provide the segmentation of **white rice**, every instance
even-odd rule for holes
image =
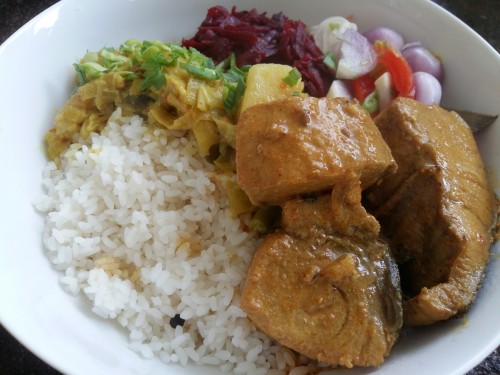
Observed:
[[[62,272],[61,283],[72,295],[83,294],[91,301],[93,312],[105,319],[114,319],[129,331],[130,348],[146,358],[158,357],[165,363],[195,364],[219,366],[221,370],[241,374],[283,374],[294,365],[295,355],[257,330],[239,306],[240,289],[258,241],[256,237],[241,230],[239,220],[230,216],[225,195],[213,166],[198,156],[196,143],[191,137],[166,130],[149,130],[140,117],[122,118],[119,108],[113,115],[101,135],[93,134],[90,145],[73,145],[61,158],[61,168],[49,162],[43,173],[44,195],[35,206],[47,215],[43,239],[48,257],[55,267]],[[172,328],[168,322],[178,313],[185,321],[184,325]],[[297,374],[307,373],[306,366],[295,369]]]

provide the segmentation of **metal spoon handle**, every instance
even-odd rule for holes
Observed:
[[[461,116],[464,121],[468,124],[472,131],[472,132],[476,132],[494,123],[498,117],[498,115],[488,115],[474,112],[465,110],[460,110],[452,108],[447,108],[447,110],[456,112],[457,114]]]

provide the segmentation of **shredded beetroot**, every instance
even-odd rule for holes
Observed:
[[[280,12],[270,18],[264,13],[259,14],[255,9],[248,11],[237,11],[234,6],[230,12],[222,6],[214,6],[208,10],[206,18],[199,27],[197,32],[192,39],[184,39],[182,43],[183,47],[192,47],[213,59],[216,64],[226,59],[233,52],[236,57],[237,66],[250,65],[261,63],[276,63],[294,66],[301,72],[306,91],[310,96],[321,97],[325,96],[334,77],[333,73],[323,63],[324,55],[316,44],[313,37],[308,32],[304,23],[299,20],[291,20]]]

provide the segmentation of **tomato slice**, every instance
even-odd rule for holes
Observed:
[[[354,96],[360,103],[364,103],[365,98],[375,90],[375,78],[369,73],[354,79],[351,83],[352,91]]]
[[[415,90],[413,76],[413,72],[410,66],[404,57],[396,50],[386,43],[376,41],[374,47],[379,56],[379,63],[383,65],[391,75],[395,89],[396,89],[398,96],[414,98],[415,94]]]

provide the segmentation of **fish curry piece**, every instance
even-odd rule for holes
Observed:
[[[247,194],[251,202],[256,205],[277,204],[295,195],[305,193],[331,189],[334,184],[343,179],[346,171],[350,171],[358,175],[363,189],[377,181],[380,177],[395,170],[396,166],[390,151],[368,113],[358,104],[342,98],[326,99],[293,97],[261,104],[249,108],[242,113],[238,122],[236,132],[236,163],[238,183]]]
[[[281,204],[283,216],[281,228],[268,236],[255,252],[242,293],[241,306],[258,328],[281,343],[311,358],[331,364],[349,367],[358,366],[379,366],[389,354],[402,326],[402,309],[398,270],[391,256],[388,246],[379,237],[379,223],[361,205],[361,190],[395,168],[391,154],[369,116],[357,103],[339,99],[294,98],[251,107],[244,112],[237,126],[237,171],[239,177],[249,169],[256,169],[242,179],[249,182],[265,166],[268,157],[271,171],[262,171],[264,175],[273,177],[270,181],[259,180],[264,186],[259,194],[259,183],[244,184],[243,188],[255,202],[271,202]],[[253,145],[257,156],[238,155],[242,151],[249,154]],[[240,150],[238,142],[247,141],[247,147]],[[325,146],[331,147],[325,156]],[[306,173],[308,168],[314,169],[313,173]],[[271,128],[270,133],[266,133],[265,127]]]
[[[397,98],[387,110],[374,119],[398,164],[398,171],[369,189],[366,194],[366,204],[374,209],[374,213],[381,224],[383,232],[388,239],[400,268],[403,292],[410,298],[404,302],[404,322],[410,325],[423,325],[444,320],[467,310],[474,300],[482,281],[493,238],[492,231],[496,218],[496,203],[474,138],[468,126],[456,113],[447,111],[435,105],[429,106],[410,99]]]

